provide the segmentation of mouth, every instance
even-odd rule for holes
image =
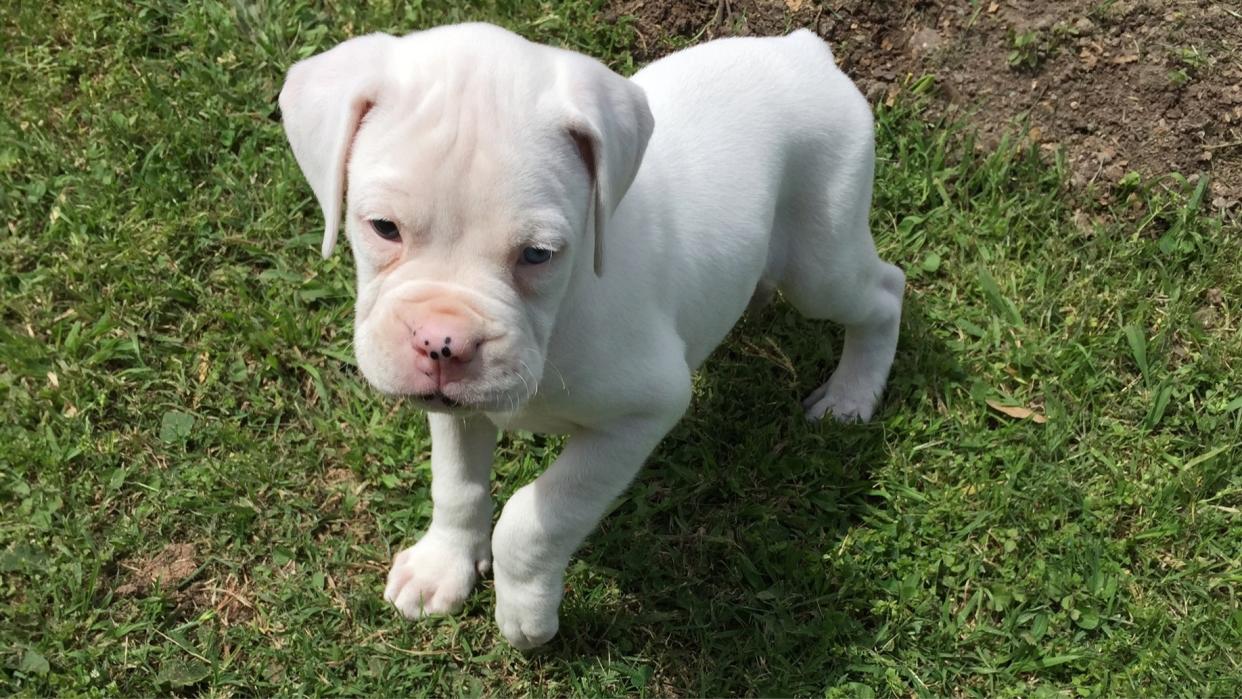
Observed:
[[[449,408],[463,407],[463,403],[446,395],[443,392],[438,391],[430,393],[417,395],[416,398],[427,403],[439,403]]]
[[[499,411],[515,409],[524,402],[522,398],[506,393],[472,395],[455,398],[447,395],[442,391],[438,390],[433,392],[414,394],[406,394],[419,402],[424,410],[438,412],[483,411]]]

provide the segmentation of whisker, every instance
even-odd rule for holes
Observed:
[[[568,388],[563,373],[552,363],[550,359],[545,359],[545,365],[555,371],[561,382],[561,390],[568,392]]]
[[[528,395],[528,399],[533,398],[538,394],[539,382],[535,378],[534,373],[526,363],[525,361],[519,358],[518,361],[522,368],[524,368],[531,373],[531,379],[535,382],[533,390],[527,381],[522,371],[519,368],[518,375],[521,378],[526,388]]]
[[[531,388],[524,375],[520,367],[516,372],[516,374],[523,383],[528,396],[533,397],[534,393],[531,392]],[[525,361],[518,359],[519,364],[525,367]],[[537,385],[536,383],[535,391],[537,392]]]

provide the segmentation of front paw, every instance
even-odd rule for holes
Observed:
[[[416,619],[426,615],[455,613],[461,609],[479,574],[485,572],[490,565],[488,546],[485,540],[481,546],[458,540],[452,535],[431,530],[414,545],[400,552],[395,558],[387,579],[384,598],[395,606],[406,618]]]
[[[560,575],[543,575],[515,577],[507,574],[498,561],[495,573],[496,605],[496,621],[504,637],[519,650],[530,650],[547,642],[555,636],[559,627],[558,611],[563,593],[563,584]]]

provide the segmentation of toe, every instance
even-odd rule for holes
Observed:
[[[401,589],[392,602],[405,618],[413,620],[422,617],[424,613],[423,601],[424,593],[418,585],[410,584]]]
[[[412,576],[412,572],[408,567],[396,565],[390,571],[387,581],[384,594],[384,599],[389,602],[394,603],[401,590],[406,586]]]
[[[512,622],[507,624],[500,624],[502,633],[508,642],[516,648],[523,651],[528,651],[545,644],[556,635],[557,629],[555,623],[549,628],[545,626],[543,628],[535,627],[528,627],[518,622]]]
[[[526,651],[545,644],[555,636],[559,627],[559,619],[555,612],[549,616],[543,617],[537,613],[525,612],[516,612],[498,604],[496,612],[496,621],[503,635],[509,643],[520,650]]]
[[[817,407],[822,400],[828,389],[828,384],[826,383],[817,388],[802,401],[802,405],[809,412]],[[822,416],[824,410],[820,409],[819,416]]]
[[[827,407],[825,402],[821,401],[810,405],[810,406],[805,409],[805,416],[808,421],[813,422],[819,422],[823,417],[826,411]]]

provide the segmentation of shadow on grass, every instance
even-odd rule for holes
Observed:
[[[863,524],[865,513],[884,504],[873,495],[873,472],[890,461],[885,421],[963,382],[964,374],[947,348],[934,337],[919,306],[908,299],[901,343],[882,412],[871,425],[810,424],[803,417],[799,400],[828,377],[842,343],[839,326],[803,318],[782,302],[743,322],[701,370],[696,380],[696,400],[685,418],[656,451],[628,494],[590,539],[571,570],[560,635],[549,655],[562,659],[596,656],[613,664],[628,654],[655,659],[655,668],[634,668],[634,687],[641,690],[653,674],[663,686],[646,687],[709,695],[745,693],[800,693],[824,687],[870,646],[875,585],[873,571],[857,570],[842,553],[850,530]]]

